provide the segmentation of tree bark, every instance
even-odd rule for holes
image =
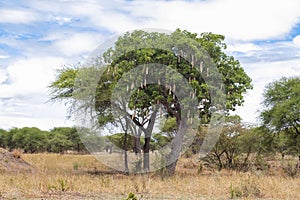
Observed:
[[[156,115],[157,113],[157,109],[155,109],[151,115],[148,126],[147,127],[144,131],[145,137],[145,143],[143,147],[143,169],[145,173],[148,173],[150,170],[150,154],[149,156],[150,149],[150,145],[151,137],[155,122]]]
[[[125,131],[124,138],[124,161],[125,169],[125,173],[129,173],[128,163],[127,148],[127,134],[128,136],[127,131]]]
[[[176,167],[180,154],[182,148],[183,138],[184,135],[186,131],[187,126],[185,121],[181,121],[181,124],[180,122],[177,124],[180,124],[178,130],[178,131],[174,138],[171,142],[170,144],[171,148],[171,152],[166,157],[168,165],[166,167],[167,171],[169,176],[173,175],[175,172]]]
[[[145,139],[145,143],[143,147],[143,169],[145,173],[146,171],[146,173],[150,171],[150,158],[149,154],[150,150],[150,142],[151,138],[146,136]]]
[[[142,133],[141,129],[138,129],[136,132],[135,136],[134,137],[134,149],[135,155],[140,155],[141,153],[141,145],[140,141],[141,133]]]
[[[176,167],[177,165],[177,161],[179,160],[175,160],[175,161],[166,167],[167,171],[167,175],[170,176],[175,174]]]

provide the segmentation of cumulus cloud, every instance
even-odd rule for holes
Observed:
[[[296,36],[293,40],[293,43],[298,47],[300,48],[300,35]]]
[[[47,93],[47,87],[53,79],[55,70],[54,69],[59,67],[64,64],[64,59],[60,58],[44,57],[42,58],[33,58],[24,60],[20,60],[13,63],[7,67],[6,72],[7,80],[5,84],[0,84],[0,98],[9,98],[17,96],[29,96],[33,94],[43,94]]]
[[[297,59],[273,62],[266,62],[242,63],[245,69],[247,74],[252,78],[254,86],[253,90],[249,91],[245,97],[245,101],[244,106],[238,108],[236,113],[241,116],[244,121],[248,122],[257,123],[259,122],[258,117],[258,110],[262,109],[261,105],[260,105],[263,100],[263,95],[264,89],[268,83],[278,80],[283,76],[287,77],[300,76],[300,58]]]
[[[35,13],[27,11],[22,10],[8,9],[0,9],[0,23],[4,23],[21,24],[27,24],[37,20],[38,18],[38,17]]]
[[[1,69],[0,70],[0,84],[1,84],[7,80],[7,78],[8,78],[6,73],[5,70]]]
[[[103,40],[103,36],[101,34],[89,33],[75,33],[71,34],[64,34],[64,36],[59,36],[54,42],[53,40],[53,45],[56,50],[62,53],[62,55],[69,56],[76,56],[80,55],[84,53],[89,53],[93,51]]]
[[[4,55],[0,55],[0,59],[5,59],[9,57],[10,56]]]
[[[48,85],[54,80],[55,70],[65,63],[64,58],[48,57],[42,57],[38,58],[19,60],[8,66],[6,70],[0,70],[0,118],[1,128],[5,128],[29,126],[36,126],[46,130],[55,126],[71,126],[74,124],[70,121],[66,121],[66,116],[67,114],[64,105],[56,104],[46,103],[49,98],[48,95]]]
[[[196,32],[202,32],[207,31],[221,33],[227,36],[231,39],[238,40],[246,40],[278,38],[287,34],[299,20],[300,15],[299,11],[300,1],[296,0],[282,0],[274,1],[268,0],[264,1],[254,0],[250,1],[228,0],[216,0],[212,1],[154,1],[135,1],[128,6],[127,9],[133,17],[143,17],[149,27],[163,27],[171,30],[177,27],[179,27]]]
[[[239,43],[232,43],[227,44],[227,48],[226,50],[230,52],[239,52],[246,53],[252,51],[257,51],[262,49],[263,48],[259,46],[252,43],[247,43],[241,42]]]
[[[251,40],[277,38],[282,38],[290,31],[299,20],[300,16],[299,9],[300,5],[300,1],[296,0],[279,0],[275,1],[269,0],[262,1],[256,0],[249,0],[245,1],[235,0],[193,1],[127,1],[114,0],[110,1],[101,1],[97,2],[93,1],[75,2],[71,4],[65,2],[59,3],[63,6],[58,6],[57,2],[36,2],[31,6],[39,7],[39,9],[65,16],[73,16],[76,18],[83,19],[84,23],[82,25],[108,30],[115,33],[118,33],[134,29],[145,28],[162,28],[172,30],[179,27],[185,29],[196,32],[212,32],[221,33],[233,40]]]
[[[295,44],[295,42],[291,41],[265,41],[258,44],[252,43],[246,43],[242,42],[238,43],[233,43],[229,42],[227,52],[237,58],[244,63],[250,63],[263,62],[268,63],[284,61],[290,60],[299,59],[299,48]]]
[[[71,22],[72,22],[72,18],[68,17],[64,17],[56,16],[54,17],[53,15],[50,19],[51,21],[55,21],[57,24],[62,25],[67,24]]]

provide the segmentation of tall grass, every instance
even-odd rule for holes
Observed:
[[[199,163],[193,158],[184,158],[180,159],[175,176],[161,179],[159,175],[152,174],[148,175],[133,175],[127,176],[123,174],[113,173],[108,173],[109,169],[104,166],[93,157],[89,155],[71,155],[49,154],[23,154],[21,157],[37,169],[34,173],[14,173],[0,172],[0,198],[18,199],[47,198],[56,198],[77,199],[81,197],[84,199],[124,199],[128,198],[129,194],[133,194],[138,199],[224,199],[235,198],[260,199],[300,199],[300,177],[292,178],[280,174],[271,176],[264,174],[245,173],[223,170],[219,172],[209,171],[206,168],[199,172]],[[80,167],[74,167],[75,162]]]

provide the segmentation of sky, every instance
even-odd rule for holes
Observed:
[[[0,0],[0,128],[8,129],[14,127],[34,126],[44,130],[48,130],[60,126],[73,126],[75,121],[67,119],[67,106],[62,103],[49,103],[49,85],[55,78],[57,74],[56,70],[66,66],[84,62],[88,55],[102,43],[114,35],[133,30],[149,28],[164,29],[173,31],[178,28],[197,33],[206,32],[211,32],[224,35],[227,48],[226,53],[233,56],[240,61],[241,65],[252,79],[254,89],[246,93],[244,106],[238,107],[235,113],[240,115],[245,123],[259,123],[257,110],[261,110],[262,94],[267,84],[282,77],[300,76],[300,0],[188,0],[184,1],[156,0],[84,0],[72,1],[66,0],[40,1],[34,0]]]

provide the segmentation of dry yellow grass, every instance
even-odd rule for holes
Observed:
[[[122,174],[94,173],[97,172],[104,172],[109,170],[90,155],[71,155],[49,154],[25,154],[21,157],[37,169],[31,173],[14,173],[0,172],[0,199],[90,199],[126,199],[129,193],[133,193],[140,199],[227,199],[240,196],[245,199],[300,199],[300,178],[289,178],[282,175],[270,176],[262,174],[240,173],[228,171],[214,172],[210,172],[206,170],[202,174],[197,174],[198,162],[194,159],[181,158],[177,170],[175,177],[163,178],[158,175],[136,175],[126,176]]]

